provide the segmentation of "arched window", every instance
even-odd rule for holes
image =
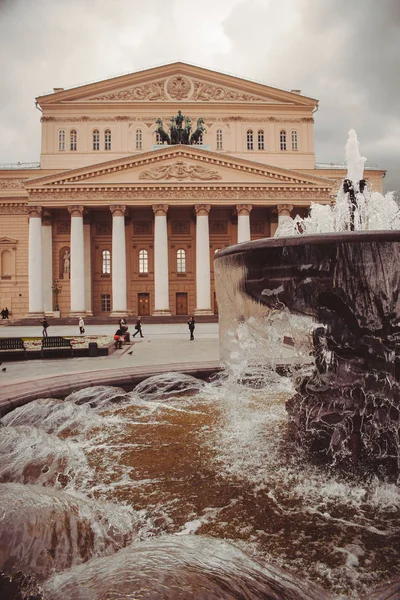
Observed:
[[[141,129],[137,129],[136,132],[136,150],[141,150],[143,146],[142,139],[142,131]]]
[[[286,132],[285,130],[281,130],[280,133],[280,150],[287,150],[286,136]]]
[[[111,272],[111,254],[109,250],[103,250],[101,254],[102,258],[102,274],[110,274]]]
[[[73,128],[70,132],[70,150],[72,151],[76,151],[77,149],[77,131],[74,129]]]
[[[106,129],[104,133],[105,137],[104,139],[105,143],[105,149],[106,151],[111,150],[111,131],[108,129]]]
[[[93,130],[93,150],[95,151],[99,151],[100,149],[100,133],[98,129],[94,129],[96,130]]]
[[[147,273],[149,272],[148,263],[148,251],[144,249],[143,249],[139,251],[139,273]]]
[[[297,151],[298,149],[298,136],[297,131],[293,130],[291,133],[291,139],[292,149],[293,151]]]
[[[264,132],[263,130],[259,130],[258,133],[258,150],[264,150]]]
[[[186,254],[185,250],[181,249],[178,249],[177,254],[177,273],[186,273]]]
[[[66,140],[65,131],[64,129],[60,129],[58,133],[58,150],[61,151],[65,151],[65,144]]]
[[[196,142],[195,143],[195,144],[200,145],[204,144],[203,143],[203,134],[200,134]]]
[[[253,132],[252,130],[248,130],[247,133],[247,150],[253,150]]]
[[[216,132],[216,149],[218,150],[222,150],[223,146],[223,134],[221,129],[218,129]]]
[[[163,144],[163,142],[162,142],[160,134],[157,131],[156,134],[156,144]]]

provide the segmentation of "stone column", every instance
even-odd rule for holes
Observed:
[[[53,316],[53,295],[52,291],[53,277],[52,246],[52,219],[50,213],[44,210],[42,222],[42,262],[43,284],[43,308],[46,315]]]
[[[195,205],[196,217],[196,305],[195,314],[213,314],[211,308],[210,259],[209,224],[209,217],[210,205]]]
[[[169,274],[168,251],[167,217],[168,205],[153,205],[153,209],[155,217],[154,236],[154,273],[155,303],[153,315],[170,315],[169,300]]]
[[[279,204],[278,206],[277,204],[278,216],[278,227],[285,220],[290,217],[290,214],[293,209],[293,205],[291,204]]]
[[[126,261],[125,224],[125,217],[126,205],[117,205],[110,207],[112,215],[112,263],[111,267],[112,273],[112,311],[110,316],[117,317],[127,316],[127,284]]]
[[[85,303],[86,315],[92,316],[92,284],[91,261],[91,225],[89,216],[84,216],[84,222],[83,226],[84,230],[84,264],[85,298]]]
[[[84,206],[69,206],[68,209],[71,215],[70,260],[70,316],[83,316],[86,314],[85,305],[85,287],[84,283],[85,279],[84,266],[84,241],[83,218]]]
[[[29,296],[29,317],[42,317],[44,312],[43,303],[43,273],[42,250],[42,223],[41,218],[42,208],[39,206],[28,206],[29,222],[29,236],[28,259],[28,274]]]
[[[246,205],[242,204],[236,206],[238,217],[238,232],[237,241],[238,243],[252,240],[251,239],[250,222],[250,213],[252,209],[252,205]]]

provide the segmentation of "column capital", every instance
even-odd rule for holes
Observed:
[[[29,206],[27,207],[29,218],[41,218],[42,212],[42,207],[40,206]]]
[[[196,204],[195,207],[196,216],[208,215],[210,211],[211,207],[211,205],[207,204]]]
[[[116,216],[125,216],[126,209],[126,205],[113,205],[109,207],[113,217]]]
[[[236,205],[236,208],[238,216],[240,215],[245,216],[249,216],[252,209],[252,205],[248,204],[238,204],[240,205]]]
[[[70,205],[72,206],[68,206],[68,210],[72,218],[73,217],[83,217],[84,210],[84,206],[80,205]]]
[[[166,216],[168,211],[168,205],[166,204],[155,204],[157,205],[152,205],[152,208],[155,216]]]
[[[293,209],[293,205],[291,204],[278,204],[277,206],[278,214],[284,216],[290,216],[290,214]]]

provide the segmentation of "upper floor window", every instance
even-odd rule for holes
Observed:
[[[163,144],[160,134],[157,131],[156,134],[156,144]]]
[[[100,149],[100,133],[98,129],[94,129],[96,130],[93,130],[93,150],[95,151],[99,151]]]
[[[298,149],[298,136],[297,131],[293,130],[291,133],[291,139],[292,149],[293,151],[297,151]]]
[[[141,150],[143,147],[143,140],[142,131],[141,129],[137,129],[136,132],[136,150]]]
[[[60,129],[58,133],[58,150],[61,151],[65,151],[65,146],[66,138],[65,131],[64,129]]]
[[[258,150],[264,150],[264,132],[263,130],[259,130],[258,133]]]
[[[111,272],[111,254],[109,250],[103,250],[101,254],[102,260],[102,274],[110,274]]]
[[[104,134],[105,136],[104,140],[105,144],[105,150],[111,150],[111,130],[107,129],[106,129]]]
[[[248,130],[247,133],[247,150],[253,150],[253,132],[252,130]]]
[[[177,273],[186,273],[186,254],[185,250],[181,249],[178,249],[177,254]]]
[[[147,273],[149,272],[148,261],[148,251],[144,249],[143,249],[139,251],[139,273]]]
[[[280,133],[280,150],[287,150],[286,133],[286,131],[285,130],[281,130]]]
[[[222,150],[223,146],[223,134],[221,129],[218,129],[216,132],[216,146],[217,150]]]
[[[77,131],[74,129],[73,128],[70,132],[70,150],[72,151],[76,151],[77,149]]]

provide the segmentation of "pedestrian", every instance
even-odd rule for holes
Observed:
[[[85,326],[84,321],[82,315],[79,319],[79,322],[78,322],[80,334],[84,334],[85,332]]]
[[[9,311],[7,307],[5,307],[4,311],[5,317],[3,318],[8,319],[9,319]]]
[[[42,328],[42,336],[44,337],[48,337],[47,329],[49,326],[49,324],[47,320],[46,316],[43,316],[42,320],[41,318]]]
[[[1,315],[3,320],[6,318],[5,313],[5,309],[4,307],[1,311]]]
[[[119,328],[114,335],[114,337],[115,345],[116,349],[122,349],[122,344],[124,341],[124,333],[122,329],[120,328]]]
[[[141,318],[142,317],[138,316],[137,321],[135,325],[135,330],[136,330],[132,337],[135,337],[139,332],[142,339],[144,337],[142,331],[141,322]]]
[[[188,325],[190,333],[190,340],[194,340],[194,339],[195,320],[193,316],[190,316],[188,320]]]

